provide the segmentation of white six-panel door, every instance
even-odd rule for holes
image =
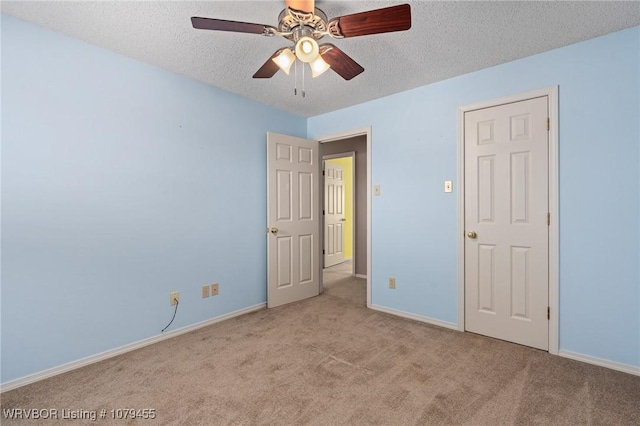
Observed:
[[[343,167],[325,160],[324,169],[324,228],[324,268],[329,267],[344,262],[344,233],[345,211],[344,174]]]
[[[548,98],[543,97],[467,112],[464,117],[465,251],[465,330],[541,349],[548,350],[548,234]]]
[[[319,178],[320,171],[318,142],[280,134],[267,133],[267,213],[268,235],[267,256],[268,268],[267,299],[268,307],[273,307],[319,295],[319,249],[320,221],[318,216]]]

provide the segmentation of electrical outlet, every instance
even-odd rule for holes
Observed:
[[[179,292],[171,292],[170,297],[170,305],[173,306],[179,303]]]
[[[216,283],[211,285],[211,292],[212,296],[215,296],[219,294],[218,285],[218,283]]]
[[[380,189],[380,185],[374,185],[374,196],[380,196],[381,191]]]
[[[391,289],[395,289],[396,287],[396,279],[394,278],[389,278],[389,288]]]
[[[203,286],[202,287],[202,298],[208,298],[210,295],[210,289],[209,285],[205,285]]]

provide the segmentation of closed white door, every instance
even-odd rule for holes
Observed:
[[[465,330],[545,350],[548,348],[548,97],[537,98],[468,112],[464,115],[465,253]]]
[[[329,267],[344,262],[344,231],[345,213],[344,172],[343,167],[330,161],[325,161],[324,166],[324,221],[325,225],[324,240],[324,268]]]
[[[320,171],[318,142],[280,134],[267,133],[267,201],[268,247],[267,251],[268,275],[268,307],[273,307],[319,295],[319,248],[320,220],[318,216],[319,179]]]

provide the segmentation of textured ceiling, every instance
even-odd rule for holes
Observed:
[[[197,16],[266,24],[276,26],[278,15],[285,5],[282,1],[154,1],[64,2],[2,1],[1,8],[3,12],[156,66],[302,116],[313,116],[577,42],[640,24],[640,2],[526,2],[478,1],[466,2],[412,1],[412,27],[410,31],[337,40],[333,42],[364,67],[366,72],[347,82],[331,71],[313,80],[307,71],[305,81],[306,97],[293,96],[294,76],[279,72],[270,80],[253,80],[252,75],[277,49],[288,45],[288,41],[280,37],[266,37],[249,34],[196,30],[191,27],[190,16]],[[407,2],[371,1],[340,1],[316,0],[316,6],[325,11],[329,18]],[[302,87],[299,67],[298,88]]]

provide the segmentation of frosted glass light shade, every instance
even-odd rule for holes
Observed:
[[[324,61],[320,55],[318,55],[315,60],[313,60],[310,64],[310,65],[312,72],[312,77],[314,78],[320,75],[326,71],[330,68],[329,64],[328,64]]]
[[[290,49],[283,49],[281,53],[272,59],[279,67],[282,70],[288,75],[290,71],[290,69],[294,62],[296,57]]]
[[[319,51],[319,47],[316,41],[310,37],[306,36],[299,39],[295,46],[295,52],[296,56],[299,60],[303,62],[310,63],[318,57]]]

